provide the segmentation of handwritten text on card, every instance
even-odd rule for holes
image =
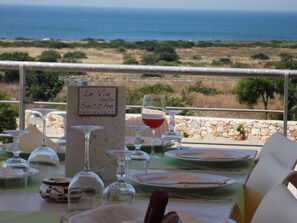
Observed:
[[[117,109],[117,88],[115,87],[80,87],[79,90],[79,115],[116,115]]]

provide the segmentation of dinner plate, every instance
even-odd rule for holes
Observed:
[[[235,162],[252,159],[254,157],[251,155],[244,150],[222,149],[210,149],[190,148],[192,149],[180,150],[173,150],[165,152],[164,155],[168,157],[174,158],[180,160],[192,161],[205,162]]]
[[[227,177],[226,176],[209,174],[199,173],[165,172],[154,172],[156,173],[142,174],[137,174],[130,177],[129,179],[134,183],[146,186],[161,188],[184,189],[215,189],[232,185],[236,182],[233,178]]]

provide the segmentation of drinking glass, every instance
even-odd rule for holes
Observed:
[[[165,99],[163,95],[144,95],[142,107],[142,119],[145,125],[149,126],[152,132],[151,143],[151,150],[150,157],[154,159],[154,158],[158,158],[160,157],[155,154],[154,148],[155,134],[155,130],[161,126],[164,123],[166,114],[165,111]]]
[[[61,150],[61,151],[65,153],[66,151],[66,129],[67,113],[64,111],[60,111],[55,113],[56,114],[62,117],[64,129],[64,133],[63,136],[59,137],[57,141],[57,143],[59,146]]]
[[[135,190],[133,186],[125,181],[126,173],[125,174],[126,157],[130,155],[131,155],[132,151],[122,150],[106,150],[107,154],[114,156],[117,158],[117,164],[118,166],[116,172],[116,181],[108,185],[105,189],[103,193],[104,198],[105,202],[106,205],[113,204],[117,204],[121,203],[132,204],[133,200],[135,196]]]
[[[29,164],[37,167],[38,168],[42,166],[53,166],[58,167],[59,165],[59,159],[57,153],[51,148],[47,146],[46,141],[46,121],[48,117],[48,114],[54,111],[56,111],[56,109],[38,108],[32,110],[41,116],[43,122],[42,125],[42,141],[41,145],[32,151],[28,159]]]
[[[90,170],[89,150],[91,133],[96,130],[102,130],[103,128],[102,126],[88,125],[78,125],[76,126],[72,126],[71,128],[79,130],[83,132],[84,134],[85,147],[84,150],[84,166],[83,170],[77,173],[72,179],[69,185],[68,192],[68,207],[75,210],[82,209],[91,209],[103,205],[103,199],[102,197],[104,188],[104,184],[100,177],[97,174]]]
[[[3,162],[3,173],[5,181],[5,188],[21,185],[25,187],[26,189],[27,185],[28,177],[29,165],[27,161],[27,160],[21,158],[20,156],[21,150],[20,152],[19,146],[20,138],[24,135],[28,134],[30,132],[27,130],[5,130],[4,133],[8,134],[13,137],[13,144],[12,149],[13,157],[8,159]]]
[[[170,118],[169,119],[169,131],[164,132],[161,137],[163,140],[167,140],[171,142],[171,148],[177,150],[183,149],[183,147],[181,145],[182,136],[177,132],[175,130],[175,115],[176,115],[182,111],[179,110],[166,110],[166,113],[169,114]]]
[[[135,138],[134,145],[135,149],[131,154],[129,157],[128,170],[128,171],[127,175],[130,176],[131,168],[134,165],[138,166],[137,167],[137,169],[143,169],[146,174],[149,166],[150,159],[149,155],[145,152],[140,150],[141,146],[142,146],[141,133],[144,130],[148,128],[148,126],[142,125],[144,126],[134,125],[128,125],[127,128],[134,130],[135,134]]]

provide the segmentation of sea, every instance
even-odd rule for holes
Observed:
[[[85,7],[16,5],[8,5],[0,4],[0,39],[6,39],[27,38],[38,39],[75,40],[80,40],[88,38],[109,40],[122,39],[129,41],[160,40],[188,40],[192,41],[215,40],[278,40],[297,41],[297,11],[293,12],[273,11],[230,11],[171,9],[152,9],[130,8],[107,8]]]

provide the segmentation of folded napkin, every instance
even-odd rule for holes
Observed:
[[[42,141],[42,133],[38,128],[33,125],[29,125],[27,128],[30,132],[20,138],[20,142],[19,146],[21,151],[26,152],[31,152],[36,148],[40,146]],[[46,138],[46,142],[48,146],[57,152],[61,151],[60,150],[59,146],[49,138],[47,136]]]
[[[142,182],[180,182],[199,182],[204,179],[202,178],[201,177],[186,173],[179,173],[175,174],[163,177],[148,177],[151,176],[146,174],[144,175],[136,175],[137,179]]]
[[[176,153],[176,156],[184,158],[200,159],[209,160],[213,160],[232,159],[239,158],[243,158],[246,156],[237,156],[229,154],[221,150],[216,149],[212,149],[205,152],[199,152],[195,151],[191,152],[186,152]]]
[[[99,207],[82,213],[78,214],[74,216],[69,219],[69,223],[103,223],[116,223],[133,221],[136,222],[143,222],[143,221],[145,214],[145,210],[140,209],[132,205],[118,204],[114,204],[116,205],[111,205]]]

